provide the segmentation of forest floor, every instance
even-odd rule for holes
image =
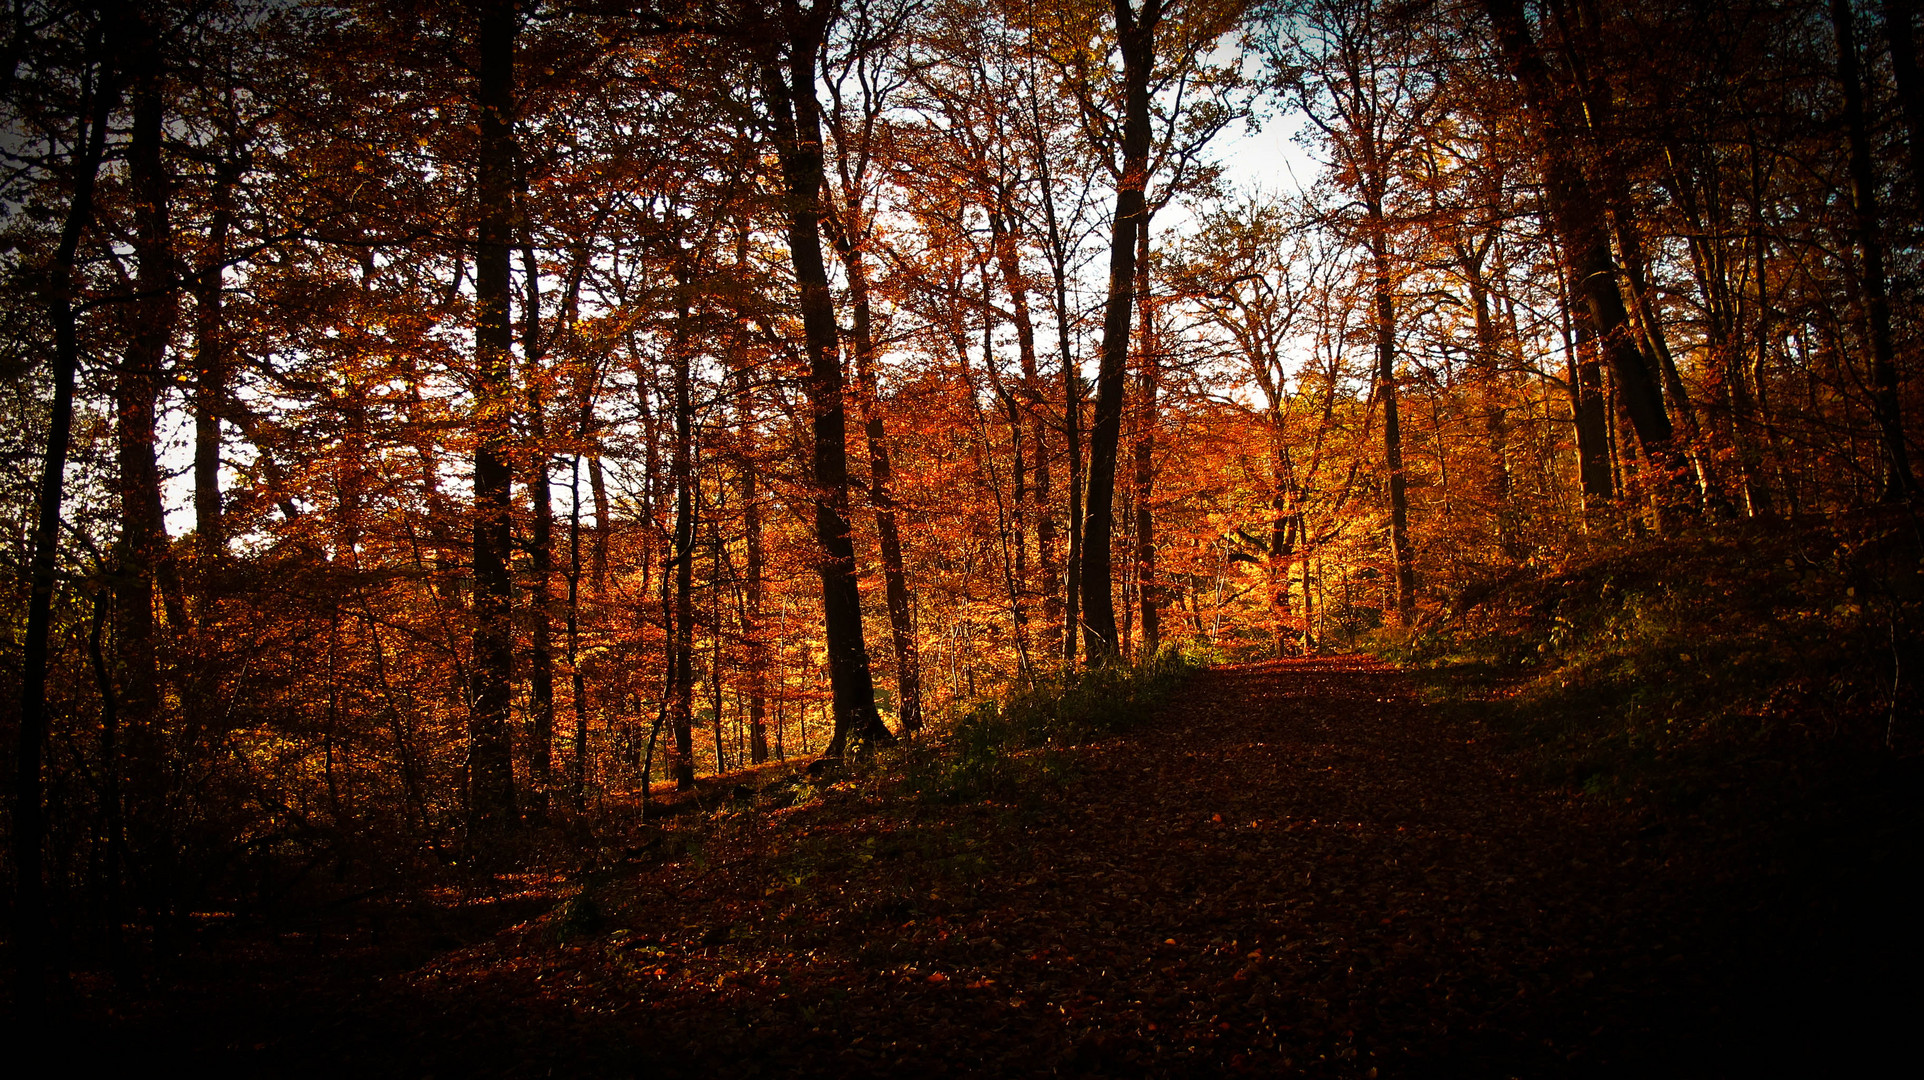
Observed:
[[[427,942],[361,930],[257,942],[248,964],[209,944],[207,977],[97,1023],[93,1048],[261,1074],[768,1076],[1324,1075],[1329,1076],[1735,1075],[1801,1060],[1833,1074],[1907,1046],[1917,1018],[1924,932],[1915,913],[1920,824],[1915,767],[1841,781],[1789,774],[1716,805],[1681,808],[1581,794],[1534,780],[1510,742],[1471,706],[1428,704],[1420,678],[1363,657],[1222,667],[1201,673],[1150,723],[1088,745],[1046,751],[1013,799],[930,803],[856,778],[799,805],[685,814],[634,831],[593,869],[513,880],[459,905],[471,921]]]

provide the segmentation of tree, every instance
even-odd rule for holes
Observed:
[[[838,331],[821,244],[823,167],[820,108],[815,89],[817,67],[832,11],[826,4],[803,10],[797,0],[783,0],[775,25],[781,34],[761,63],[762,95],[782,173],[788,244],[800,297],[808,370],[803,383],[809,411],[815,532],[820,549],[823,615],[833,696],[834,735],[825,756],[841,757],[851,744],[874,746],[893,741],[875,706],[869,659],[863,633],[855,556],[848,517],[849,493],[846,453],[846,414]]]
[[[55,340],[50,364],[51,407],[38,487],[32,537],[27,624],[24,636],[11,841],[15,883],[16,1000],[25,1020],[44,1008],[44,982],[51,944],[44,873],[45,813],[42,791],[42,764],[48,729],[49,644],[67,460],[70,451],[75,383],[81,357],[74,301],[74,274],[79,244],[94,220],[96,180],[105,152],[108,124],[119,102],[123,76],[114,63],[126,47],[124,12],[104,9],[72,29],[83,43],[74,77],[75,101],[66,181],[70,191],[57,245],[42,274],[43,294]]]

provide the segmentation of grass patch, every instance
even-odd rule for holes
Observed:
[[[931,734],[894,751],[904,786],[926,801],[954,801],[1005,796],[1059,777],[1066,767],[1056,750],[1126,729],[1144,721],[1194,674],[1214,662],[1214,655],[1200,646],[1172,646],[1134,664],[1121,664],[1040,675],[1032,685],[1016,684],[1000,697],[983,699],[951,713]]]

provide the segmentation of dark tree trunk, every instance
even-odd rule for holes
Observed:
[[[1388,473],[1395,602],[1400,622],[1407,627],[1413,621],[1415,600],[1413,554],[1408,525],[1407,481],[1402,449],[1397,378],[1395,368],[1395,298],[1387,247],[1387,226],[1378,200],[1370,199],[1368,208],[1371,221],[1372,284],[1376,358],[1375,376],[1383,410],[1383,432],[1385,463]]]
[[[1148,214],[1137,237],[1136,296],[1141,312],[1139,333],[1142,394],[1139,429],[1133,447],[1137,590],[1142,630],[1142,657],[1153,656],[1160,646],[1160,597],[1156,574],[1156,554],[1151,498],[1154,479],[1154,456],[1160,374],[1159,344],[1150,299],[1148,268],[1150,241]]]
[[[764,625],[764,561],[762,511],[753,441],[754,435],[753,416],[744,396],[742,411],[742,433],[743,453],[740,478],[744,520],[745,566],[743,629],[749,652],[747,666],[751,761],[759,765],[767,760],[769,751],[766,727],[768,649]]]
[[[1013,229],[998,215],[991,220],[996,239],[996,256],[1010,300],[1022,370],[1024,409],[1028,417],[1034,463],[1031,480],[1032,511],[1034,515],[1038,568],[1042,582],[1044,635],[1059,634],[1063,616],[1061,595],[1056,584],[1061,571],[1056,559],[1056,520],[1051,500],[1051,478],[1048,427],[1040,410],[1044,397],[1038,363],[1029,282],[1021,267],[1019,249]],[[1060,642],[1053,642],[1051,652],[1059,652]]]
[[[1924,216],[1924,80],[1920,79],[1916,50],[1916,0],[1882,0],[1882,10],[1890,47],[1890,53],[1898,100],[1905,120],[1914,207]]]
[[[694,753],[692,745],[693,655],[693,562],[697,512],[693,436],[695,418],[687,336],[690,271],[679,257],[675,268],[680,295],[672,344],[674,429],[670,476],[677,492],[673,549],[674,593],[669,662],[670,769],[680,790],[694,785]]]
[[[1880,498],[1885,502],[1901,501],[1914,495],[1917,487],[1905,441],[1899,399],[1888,283],[1885,270],[1882,223],[1870,145],[1870,121],[1860,73],[1851,0],[1832,0],[1831,6],[1838,53],[1838,78],[1843,92],[1845,129],[1848,138],[1856,239],[1862,266],[1862,282],[1872,354],[1873,411],[1880,433],[1884,472]]]
[[[532,518],[529,530],[530,594],[529,600],[530,770],[532,809],[545,817],[553,785],[554,699],[555,660],[552,637],[553,513],[549,455],[546,431],[546,403],[541,374],[539,265],[534,250],[525,241],[522,250],[524,268],[523,357],[529,426],[528,487]],[[522,205],[522,229],[532,231],[525,200]]]
[[[1579,302],[1566,296],[1566,312],[1572,336],[1568,386],[1572,404],[1577,441],[1580,486],[1587,515],[1593,518],[1602,513],[1614,498],[1616,493],[1608,444],[1608,419],[1601,367],[1590,310]]]
[[[1046,147],[1038,136],[1039,179],[1046,226],[1054,297],[1055,319],[1064,410],[1063,419],[1064,452],[1069,472],[1067,499],[1067,549],[1061,571],[1063,605],[1060,632],[1060,655],[1066,665],[1074,665],[1081,623],[1080,595],[1082,539],[1081,532],[1084,471],[1083,467],[1081,413],[1081,378],[1075,361],[1068,304],[1068,250],[1054,202]]]
[[[197,553],[203,564],[201,588],[206,589],[206,576],[225,549],[222,498],[219,480],[222,444],[220,424],[225,408],[227,373],[222,308],[228,237],[232,216],[233,185],[238,181],[238,165],[224,161],[216,176],[212,212],[202,264],[194,279],[195,321],[195,382],[193,402],[195,434],[193,471]]]
[[[580,586],[582,573],[580,485],[581,455],[577,452],[572,459],[570,482],[570,515],[568,532],[569,564],[567,579],[566,623],[565,628],[566,658],[570,673],[574,722],[574,755],[571,787],[577,811],[586,808],[588,765],[588,737],[586,681],[579,656]]]
[[[870,500],[874,508],[897,675],[899,718],[903,732],[915,732],[922,727],[920,656],[913,629],[903,554],[893,493],[892,466],[880,402],[871,327],[871,315],[865,259],[859,247],[854,246],[844,229],[836,246],[848,274],[857,392],[871,464]]]
[[[1671,443],[1673,432],[1651,367],[1639,347],[1616,277],[1601,200],[1579,166],[1580,122],[1572,120],[1566,96],[1558,94],[1527,22],[1521,0],[1483,0],[1494,27],[1496,41],[1526,100],[1550,218],[1571,280],[1577,284],[1576,297],[1589,308],[1601,355],[1611,368],[1640,441],[1668,475],[1662,483],[1670,484],[1680,472]]]
[[[600,455],[597,451],[588,458],[591,496],[595,514],[595,529],[591,544],[591,588],[598,600],[604,590],[607,576],[612,526],[610,517],[611,507],[604,476]]]
[[[135,271],[130,335],[113,385],[121,531],[116,550],[117,645],[125,667],[126,716],[137,760],[145,763],[160,743],[157,725],[160,697],[155,596],[167,557],[157,451],[157,406],[166,352],[177,319],[179,295],[168,210],[168,188],[161,151],[165,107],[164,74],[151,28],[143,25],[132,76],[132,121],[127,167],[133,201]],[[141,789],[140,797],[159,794]]]
[[[473,630],[470,693],[468,788],[471,833],[483,836],[513,828],[518,823],[510,717],[514,651],[510,565],[511,497],[512,321],[510,307],[510,265],[514,209],[514,67],[517,20],[513,0],[484,0],[476,5],[479,25],[476,103],[480,136],[477,181],[478,233],[475,272],[477,310],[473,554]]]
[[[1111,544],[1114,527],[1114,495],[1131,322],[1138,232],[1147,226],[1145,196],[1150,148],[1149,83],[1154,61],[1154,34],[1162,14],[1162,0],[1144,0],[1140,13],[1131,9],[1131,0],[1114,0],[1114,15],[1123,62],[1124,106],[1121,167],[1113,226],[1108,290],[1090,450],[1087,506],[1083,529],[1081,577],[1085,647],[1091,663],[1117,659],[1119,644],[1114,596]]]
[[[823,756],[839,759],[851,744],[880,745],[894,740],[876,709],[868,653],[864,639],[856,563],[850,528],[844,390],[839,353],[839,335],[821,244],[821,193],[824,183],[819,106],[815,93],[816,63],[831,9],[819,4],[804,12],[796,0],[784,0],[786,66],[770,62],[763,69],[763,90],[775,129],[775,144],[782,166],[789,247],[799,291],[809,369],[803,384],[810,413],[816,537],[819,545],[825,631],[833,702],[834,735]]]
[[[52,610],[66,466],[71,440],[73,394],[80,359],[72,279],[80,237],[93,223],[95,178],[104,152],[106,127],[119,99],[119,81],[109,64],[121,46],[119,27],[105,24],[90,29],[81,68],[82,89],[71,197],[58,245],[41,278],[55,345],[51,364],[52,402],[36,502],[29,580],[29,601],[21,667],[20,704],[10,842],[14,874],[15,1011],[22,1021],[36,1020],[45,1012],[45,978],[51,943],[45,887],[43,849],[46,832],[41,773],[48,728],[46,691]]]

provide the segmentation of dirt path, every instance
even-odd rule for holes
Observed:
[[[1685,831],[1520,780],[1497,740],[1473,721],[1422,705],[1405,675],[1357,658],[1265,664],[1206,672],[1155,724],[1060,756],[1059,780],[1018,804],[874,804],[832,794],[825,805],[735,815],[680,859],[596,876],[589,891],[600,918],[568,930],[558,913],[360,992],[352,1007],[256,1043],[255,1061],[330,1073],[344,1060],[379,1074],[732,1076],[1383,1075],[1736,1074],[1750,1061],[1809,1051],[1843,1022],[1845,1046],[1867,1048],[1881,1016],[1856,1005],[1882,970],[1811,960],[1865,944],[1850,932],[1816,944],[1803,940],[1853,913],[1770,891],[1825,870],[1791,863],[1746,874]],[[1793,1010],[1804,1036],[1787,1042],[1778,1019]],[[1820,1001],[1854,982],[1850,1009]],[[1899,995],[1887,1018],[1902,1032],[1908,1000]]]

